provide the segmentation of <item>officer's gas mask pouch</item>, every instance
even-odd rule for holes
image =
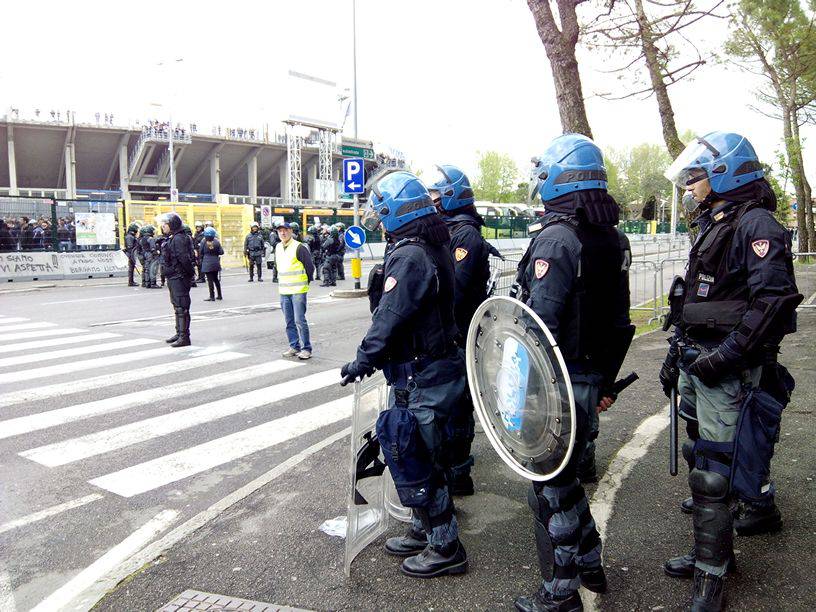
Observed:
[[[420,430],[420,425],[413,413],[406,408],[398,407],[383,411],[379,416],[376,425],[377,437],[380,443],[385,460],[393,479],[401,504],[407,508],[424,508],[430,504],[433,492],[432,480],[433,472],[433,456],[423,441]]]
[[[762,389],[756,388],[749,392],[743,403],[738,421],[734,443],[731,477],[731,489],[738,494],[741,499],[756,501],[763,499],[770,487],[770,463],[779,434],[783,405]]]

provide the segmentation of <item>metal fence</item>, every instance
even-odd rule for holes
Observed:
[[[519,264],[521,259],[521,254],[514,253],[512,254],[505,254],[503,259],[491,255],[489,258],[490,268],[490,277],[488,291],[488,296],[509,296],[511,288],[514,282]]]

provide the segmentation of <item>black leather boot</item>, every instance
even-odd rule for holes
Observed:
[[[438,547],[427,545],[425,549],[417,555],[406,558],[401,565],[401,571],[408,576],[418,578],[430,578],[450,574],[465,574],[468,568],[468,562],[466,552],[459,539],[443,547]]]
[[[691,608],[692,612],[719,612],[723,609],[724,579],[699,569],[695,569],[694,576],[694,587],[692,604]]]
[[[451,479],[449,486],[449,493],[453,496],[469,496],[474,495],[474,484],[470,475],[466,474]]]
[[[734,527],[738,535],[743,536],[750,536],[767,533],[774,533],[781,530],[783,526],[781,514],[774,502],[770,505],[760,505],[740,500],[734,520]]]
[[[191,345],[190,334],[190,317],[189,313],[179,315],[181,324],[180,327],[179,336],[177,340],[171,344],[171,347],[182,347]]]
[[[693,512],[694,506],[692,497],[688,497],[681,501],[680,505],[680,509],[682,513],[691,515]]]
[[[520,597],[515,600],[514,604],[517,610],[524,612],[578,612],[583,610],[582,601],[578,592],[574,592],[564,597],[556,597],[549,593],[542,586],[538,592],[529,597]]]
[[[406,557],[417,555],[423,551],[428,544],[427,540],[427,536],[424,530],[415,530],[413,526],[408,529],[405,535],[397,537],[387,538],[385,545],[385,549],[387,553],[395,556]]]
[[[165,342],[171,344],[175,342],[179,339],[181,319],[180,320],[180,315],[177,311],[175,314],[175,334],[169,338],[165,340]]]
[[[580,580],[583,587],[595,593],[605,593],[607,589],[607,580],[602,565],[594,568],[578,568]]]
[[[685,555],[669,559],[664,564],[664,572],[669,576],[679,578],[691,579],[694,575],[696,558],[695,550],[693,546],[689,553]],[[727,569],[727,573],[732,573],[737,570],[736,559],[732,556],[728,563]]]

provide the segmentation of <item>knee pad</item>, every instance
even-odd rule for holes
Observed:
[[[186,314],[186,310],[184,307],[180,306],[175,306],[174,309],[176,316],[182,316]]]
[[[426,508],[429,504],[435,489],[439,484],[434,482],[434,466],[432,454],[423,441],[420,431],[420,426],[415,416],[406,408],[397,407],[383,411],[379,416],[376,425],[376,433],[402,505],[411,508]]]
[[[729,495],[729,480],[719,473],[697,469],[693,469],[689,475],[689,484],[696,505],[698,499],[705,503],[726,503]]]
[[[694,502],[693,520],[696,556],[698,561],[717,567],[723,567],[733,555],[733,519],[729,505],[729,482],[725,477],[717,473],[694,469],[688,476]]]

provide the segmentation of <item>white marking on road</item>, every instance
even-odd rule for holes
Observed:
[[[77,299],[71,300],[56,301],[46,302],[42,303],[42,305],[50,305],[63,304],[84,302],[93,301],[112,299],[132,298],[139,290],[135,290],[128,294],[123,295],[109,296],[90,298]]]
[[[85,333],[86,330],[75,328],[61,328],[57,327],[52,329],[18,332],[5,334],[1,337],[4,342],[8,342],[12,340],[17,340],[38,338],[56,336],[60,336]]]
[[[19,455],[49,467],[56,467],[129,446],[266,405],[271,404],[336,383],[339,376],[339,369],[319,373],[221,399],[190,408],[117,427],[23,451]]]
[[[351,432],[350,428],[347,428],[301,451],[245,485],[221,499],[180,525],[158,540],[145,547],[99,579],[92,589],[88,589],[84,594],[87,607],[90,608],[114,587],[171,548],[179,542],[239,502],[279,477],[284,475],[309,457],[341,439],[348,437]]]
[[[663,410],[643,420],[636,429],[627,443],[622,446],[614,456],[598,486],[590,502],[591,511],[601,538],[604,540],[608,523],[613,513],[613,509],[616,496],[623,483],[637,463],[648,451],[651,445],[661,432],[665,430],[669,423],[668,405]],[[598,595],[583,588],[583,601],[588,610],[599,610]]]
[[[159,340],[147,338],[135,338],[116,342],[92,345],[39,353],[35,353],[4,358],[0,358],[0,367],[15,366],[30,363],[88,354],[107,352],[119,349],[124,349],[151,344],[159,342]]]
[[[56,338],[11,344],[5,344],[0,347],[0,354],[18,351],[29,350],[69,344],[75,344],[83,342],[109,339],[121,337],[121,334],[105,332]]]
[[[81,498],[62,503],[0,525],[0,534],[50,517],[71,509],[79,507],[103,498],[102,494],[94,493]],[[0,606],[0,610],[4,609]]]
[[[182,360],[123,371],[114,375],[105,374],[85,379],[73,380],[41,386],[33,386],[27,389],[0,394],[0,407],[39,400],[118,385],[139,380],[146,380],[204,366],[213,365],[249,356],[244,353],[227,351],[222,353],[205,355],[200,357],[185,355]]]
[[[4,325],[14,323],[20,323],[30,321],[30,319],[22,317],[12,317],[0,316],[0,325]]]
[[[0,610],[11,612],[16,612],[16,606],[10,579],[9,574],[4,570],[4,565],[0,561]]]
[[[59,326],[55,323],[47,322],[33,322],[14,324],[5,325],[0,322],[0,334],[3,334],[7,332],[17,332],[25,330],[31,330],[52,328]]]
[[[0,374],[0,383],[18,382],[81,371],[91,370],[95,368],[133,362],[140,360],[197,350],[198,347],[189,346],[180,349],[167,346],[163,347],[86,360],[70,362],[49,366]],[[116,377],[110,376],[112,382],[116,381]]]
[[[270,362],[177,383],[163,387],[152,388],[135,393],[130,392],[125,394],[16,418],[0,421],[0,439],[6,438],[97,416],[148,404],[158,400],[164,400],[190,394],[190,389],[214,388],[247,380],[301,366],[295,362],[278,360]]]
[[[157,515],[118,544],[33,608],[32,612],[52,612],[56,610],[79,609],[87,609],[91,606],[85,606],[88,596],[85,591],[92,588],[96,581],[140,550],[177,519],[179,513],[174,510],[164,510]]]
[[[183,479],[292,439],[349,417],[351,413],[352,397],[348,396],[305,410],[174,453],[88,481],[94,485],[124,497],[131,497]]]

